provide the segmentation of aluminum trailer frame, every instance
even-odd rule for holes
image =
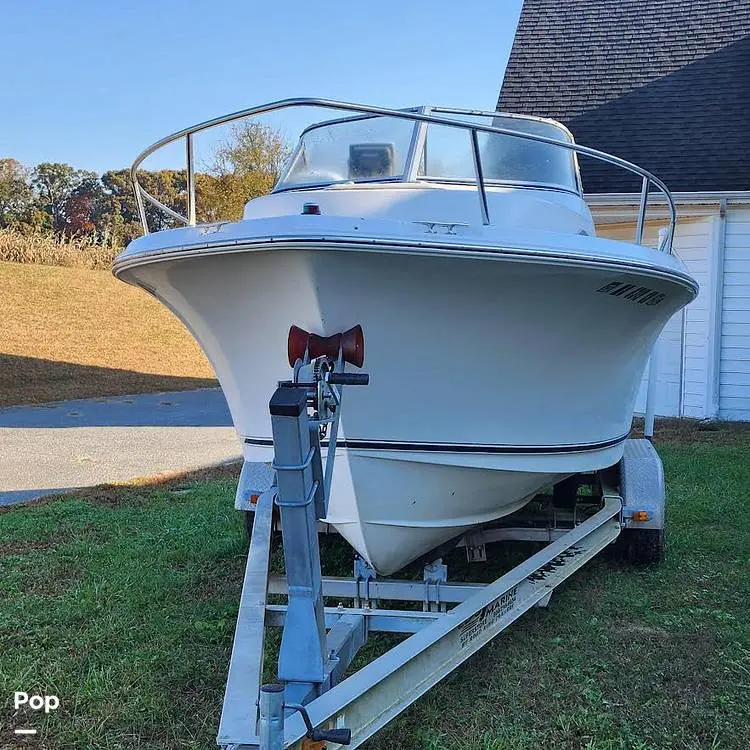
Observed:
[[[499,539],[538,539],[550,544],[490,584],[454,583],[447,581],[447,568],[439,559],[425,566],[424,581],[380,580],[363,560],[356,560],[354,578],[325,578],[321,575],[317,525],[327,506],[330,465],[323,471],[320,447],[320,428],[324,415],[307,413],[321,393],[311,383],[281,383],[270,402],[275,454],[272,473],[266,465],[244,467],[240,488],[245,493],[254,480],[267,484],[254,497],[255,514],[217,743],[227,750],[280,750],[284,748],[357,747],[528,610],[548,603],[554,589],[618,537],[623,529],[644,527],[641,533],[663,532],[663,476],[658,456],[648,441],[633,441],[618,469],[600,472],[597,478],[602,490],[598,509],[582,520],[574,517],[572,529],[503,526],[478,532],[463,541],[471,559],[484,559],[484,542]],[[354,657],[373,632],[404,633],[409,637],[347,678],[343,676]],[[264,635],[267,626],[283,626],[278,672],[280,683],[262,684]],[[268,575],[275,505],[280,512],[287,578]],[[421,610],[380,608],[377,600],[421,603]],[[325,607],[324,597],[353,600],[353,606]],[[287,594],[288,605],[268,604],[268,594]],[[630,489],[625,503],[619,487]],[[336,453],[329,450],[329,463]]]

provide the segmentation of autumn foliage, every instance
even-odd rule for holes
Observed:
[[[0,260],[34,261],[74,266],[76,257],[80,256],[82,265],[93,267],[109,261],[114,253],[142,232],[129,169],[109,170],[100,175],[60,163],[41,163],[29,169],[13,158],[0,158]],[[240,219],[247,200],[270,192],[290,150],[277,131],[258,123],[244,123],[233,128],[230,137],[216,148],[210,167],[196,173],[197,218],[201,222]],[[187,179],[185,169],[164,169],[156,171],[139,170],[140,185],[159,201],[181,215],[186,213]],[[146,212],[150,230],[156,231],[177,226],[175,221],[147,202]],[[97,246],[102,246],[102,252],[90,252]]]

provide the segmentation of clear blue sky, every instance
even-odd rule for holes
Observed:
[[[11,156],[30,166],[41,161],[59,161],[97,171],[128,166],[139,151],[165,134],[218,115],[276,99],[299,96],[315,96],[397,107],[428,103],[494,110],[522,0],[379,0],[365,3],[354,0],[210,0],[0,0],[0,157]]]

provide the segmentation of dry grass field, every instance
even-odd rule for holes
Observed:
[[[0,261],[42,264],[72,267],[108,269],[119,250],[118,246],[106,236],[99,242],[87,237],[74,237],[68,238],[43,231],[21,232],[8,228],[0,228]]]
[[[114,279],[109,271],[0,261],[0,406],[74,398],[216,386],[212,369],[195,342],[179,321],[160,304],[141,291]]]

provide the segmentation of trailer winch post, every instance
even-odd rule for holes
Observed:
[[[315,499],[320,483],[313,475],[313,461],[320,453],[318,429],[310,426],[307,414],[308,392],[303,387],[279,387],[270,400],[270,410],[275,452],[273,467],[277,471],[278,493],[276,504],[280,510],[285,563],[289,593],[286,622],[283,630],[278,669],[278,678],[286,683],[286,702],[303,703],[318,694],[326,674],[326,634],[318,537],[318,522]]]

